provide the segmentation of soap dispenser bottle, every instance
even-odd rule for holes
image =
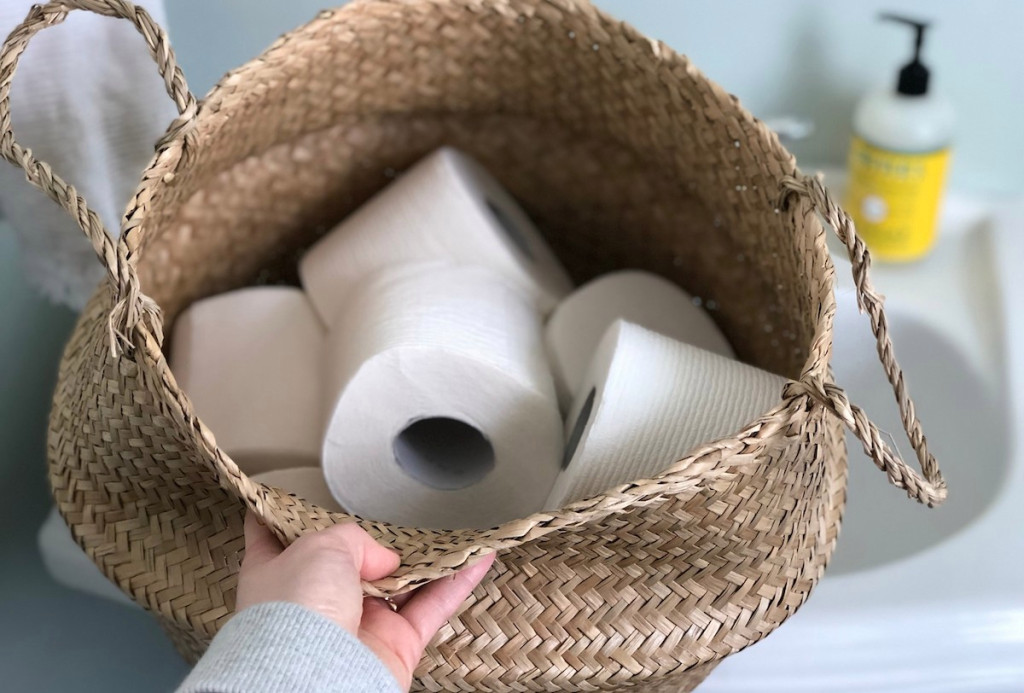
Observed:
[[[853,124],[854,134],[849,153],[849,178],[845,203],[859,232],[876,258],[892,261],[912,261],[925,255],[934,243],[939,209],[948,165],[954,120],[952,108],[947,101],[930,89],[928,68],[921,62],[921,51],[927,23],[885,13],[880,19],[906,24],[916,31],[913,59],[900,70],[895,90],[889,89],[869,94],[862,99],[856,109]]]

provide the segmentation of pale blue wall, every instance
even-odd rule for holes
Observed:
[[[890,84],[911,50],[908,30],[874,22],[881,10],[900,11],[936,21],[926,49],[927,63],[933,67],[934,81],[956,104],[960,121],[952,183],[963,189],[1009,192],[1024,189],[1024,131],[1020,126],[1024,105],[1024,2],[1016,0],[860,0],[853,2],[804,0],[596,0],[599,6],[690,56],[698,67],[740,98],[759,117],[794,113],[814,119],[818,130],[811,139],[792,147],[800,160],[809,163],[839,163],[845,158],[852,105],[868,86]],[[168,9],[172,38],[194,90],[204,93],[224,71],[257,54],[281,32],[313,17],[319,8],[333,4],[322,0],[279,2],[236,0],[171,0]]]
[[[935,20],[925,45],[925,61],[933,70],[933,83],[955,103],[959,119],[952,183],[962,188],[1008,192],[1024,188],[1024,133],[1019,124],[1024,113],[1024,62],[1021,47],[1024,36],[1024,2],[1013,0],[864,0],[826,3],[819,0],[735,0],[677,2],[672,0],[600,0],[597,4],[689,55],[704,72],[737,95],[758,116],[798,113],[814,119],[818,129],[814,138],[793,148],[800,159],[815,162],[839,162],[844,160],[853,105],[866,88],[893,85],[899,67],[909,58],[911,43],[908,29],[875,21],[881,11],[894,11]]]

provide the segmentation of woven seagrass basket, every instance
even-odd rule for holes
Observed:
[[[49,435],[49,472],[56,501],[75,538],[110,579],[157,616],[185,656],[195,659],[233,610],[245,508],[257,513],[283,541],[350,519],[249,480],[219,447],[168,370],[161,338],[190,301],[252,283],[295,280],[296,259],[306,247],[403,169],[443,143],[458,146],[478,157],[523,203],[578,281],[625,266],[659,272],[702,299],[743,360],[791,379],[774,407],[730,437],[707,443],[653,478],[634,481],[552,513],[535,514],[486,531],[431,531],[356,520],[404,556],[394,576],[363,587],[372,596],[402,593],[497,550],[498,562],[458,616],[439,633],[418,669],[416,687],[431,690],[596,690],[643,684],[650,690],[690,690],[724,657],[764,637],[801,606],[825,569],[836,540],[845,492],[844,424],[894,484],[929,506],[945,499],[945,484],[928,452],[888,339],[881,300],[868,283],[869,258],[850,221],[816,179],[804,177],[771,132],[683,57],[579,0],[358,0],[283,37],[257,59],[227,74],[201,103],[190,94],[163,31],[140,9],[122,0],[65,0],[35,7],[0,54],[0,152],[77,220],[109,273],[78,322],[61,364]],[[113,240],[74,190],[13,140],[8,97],[18,58],[33,34],[77,8],[129,19],[147,42],[181,115],[171,124],[124,215],[120,240]],[[867,311],[923,473],[919,475],[886,447],[877,429],[830,379],[834,270],[826,251],[823,217],[849,248],[862,308]]]

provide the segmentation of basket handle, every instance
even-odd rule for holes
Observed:
[[[807,378],[787,384],[789,395],[807,394],[823,405],[843,422],[861,441],[864,451],[887,476],[891,484],[906,491],[908,496],[930,507],[940,505],[947,498],[947,486],[935,459],[928,449],[925,436],[905,383],[902,370],[896,360],[888,330],[883,297],[874,290],[870,280],[871,257],[865,244],[856,232],[852,219],[836,202],[818,178],[807,176],[798,177],[788,176],[783,181],[783,203],[792,194],[803,195],[831,227],[847,248],[850,257],[860,311],[868,314],[881,362],[894,392],[905,431],[918,459],[922,473],[917,472],[884,442],[880,431],[861,408],[851,402],[842,388],[833,383]]]
[[[188,161],[195,144],[193,128],[198,106],[177,63],[166,33],[144,9],[124,0],[56,0],[31,8],[24,21],[10,33],[0,48],[0,156],[25,171],[26,179],[62,207],[80,227],[106,271],[113,298],[113,304],[108,321],[111,352],[113,356],[133,348],[132,331],[143,322],[160,342],[162,335],[162,322],[158,306],[141,292],[129,244],[112,239],[101,221],[74,187],[55,174],[49,165],[35,158],[30,150],[16,142],[12,128],[10,90],[18,63],[31,38],[42,29],[61,24],[72,10],[87,10],[101,15],[129,20],[144,38],[179,114],[156,145],[157,158],[173,156],[171,170]]]

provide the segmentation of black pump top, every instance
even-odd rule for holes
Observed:
[[[892,14],[882,14],[879,19],[902,23],[913,27],[916,31],[915,45],[913,59],[900,70],[897,88],[898,93],[911,96],[919,96],[927,93],[929,80],[929,69],[920,61],[920,57],[925,31],[930,24],[923,22]]]

